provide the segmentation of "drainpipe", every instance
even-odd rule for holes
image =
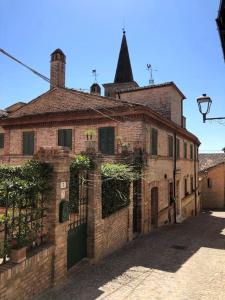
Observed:
[[[176,155],[176,131],[174,134],[174,147],[173,164],[173,187],[174,203],[174,220],[175,224],[177,224],[176,207],[176,166],[177,162]]]
[[[197,157],[196,153],[197,155],[196,150],[196,146],[194,143],[194,174],[195,190],[195,216],[197,216],[197,183],[196,168]]]

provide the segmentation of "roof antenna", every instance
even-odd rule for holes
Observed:
[[[154,85],[153,71],[154,72],[159,70],[153,69],[153,68],[151,64],[147,64],[147,72],[148,70],[150,74],[149,85]]]
[[[123,22],[123,28],[122,29],[124,35],[126,32],[125,19],[124,17]]]
[[[99,74],[98,75],[96,69],[93,69],[92,71],[92,75],[94,78],[94,83],[97,83],[97,78]]]

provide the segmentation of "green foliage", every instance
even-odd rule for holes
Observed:
[[[137,179],[138,174],[135,172],[134,171],[132,167],[126,164],[116,163],[106,163],[101,166],[101,170],[102,176],[107,177],[113,179],[122,180],[126,180],[131,181]]]
[[[129,205],[130,201],[129,197],[130,187],[130,182],[136,179],[138,175],[133,171],[132,167],[125,164],[119,164],[107,163],[102,165],[101,169],[102,177],[102,217],[104,218]]]
[[[51,165],[33,160],[30,160],[25,165],[16,167],[8,166],[0,166],[0,206],[5,208],[0,216],[0,229],[3,229],[7,227],[7,240],[4,241],[5,245],[1,246],[0,252],[7,250],[6,243],[12,246],[11,239],[19,247],[31,241],[42,228],[42,217],[44,213],[44,203],[47,199],[47,192],[51,189],[50,182],[53,169]],[[30,223],[28,222],[28,218],[33,221]]]
[[[82,155],[77,155],[71,165],[70,169],[75,171],[76,169],[76,171],[83,170],[81,171],[86,170],[90,170],[94,168],[94,166],[93,162],[88,156]]]
[[[93,169],[94,168],[94,164],[92,160],[87,156],[83,155],[77,155],[72,163],[70,167],[70,174],[69,195],[69,208],[71,212],[77,213],[79,210],[79,200],[80,190],[84,185],[87,178],[87,172]]]
[[[130,201],[129,197],[130,185],[130,181],[128,180],[114,179],[106,177],[102,177],[102,217],[104,218],[129,205]]]
[[[0,167],[0,206],[6,206],[6,200],[8,201],[7,206],[13,204],[18,207],[23,207],[28,204],[26,200],[35,202],[35,199],[38,194],[43,193],[48,191],[50,187],[49,184],[49,179],[51,179],[52,170],[53,170],[52,166],[46,163],[41,163],[34,160],[29,160],[25,165],[18,167],[6,166]]]

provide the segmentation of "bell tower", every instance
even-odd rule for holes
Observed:
[[[126,34],[125,30],[123,30],[123,35],[120,49],[118,61],[114,80],[114,83],[110,83],[104,84],[103,85],[105,89],[105,96],[112,97],[116,97],[116,95],[120,90],[138,87],[138,84],[134,81],[133,76],[131,64],[130,60],[128,47],[127,43]]]

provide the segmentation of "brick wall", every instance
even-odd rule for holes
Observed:
[[[52,246],[49,247],[45,246],[45,248],[39,251],[28,258],[23,262],[17,265],[17,264],[10,263],[0,266],[0,300],[21,300],[30,299],[44,290],[52,286],[52,277],[53,255],[54,247]]]
[[[99,241],[98,248],[98,257],[103,257],[113,252],[117,249],[121,248],[124,245],[129,241],[129,231],[130,227],[129,220],[130,219],[129,212],[129,207],[120,210],[106,218],[102,219],[99,225],[101,229],[101,240]]]
[[[123,143],[129,141],[134,142],[138,140],[143,139],[143,134],[142,132],[143,126],[141,121],[129,121],[121,123],[111,122],[106,122],[102,124],[93,125],[67,126],[61,125],[63,126],[42,127],[28,128],[30,129],[24,128],[14,129],[9,132],[4,131],[0,127],[0,132],[5,132],[5,140],[10,139],[10,145],[0,152],[0,161],[4,160],[8,163],[8,157],[10,154],[10,164],[19,164],[26,160],[31,158],[30,156],[24,157],[22,154],[22,140],[24,131],[35,131],[34,147],[36,153],[40,147],[56,147],[58,144],[58,129],[72,129],[72,154],[77,154],[86,150],[86,138],[85,131],[89,129],[96,131],[96,136],[93,136],[93,139],[98,146],[98,128],[103,127],[111,126],[115,127],[115,152],[117,153],[119,151],[120,145],[119,147],[120,141],[116,138],[120,136]]]
[[[126,101],[140,103],[148,106],[152,109],[181,126],[182,124],[182,99],[181,95],[177,92],[173,86],[165,86],[161,87],[146,89],[142,89],[135,91],[123,93],[120,96],[121,99]]]

